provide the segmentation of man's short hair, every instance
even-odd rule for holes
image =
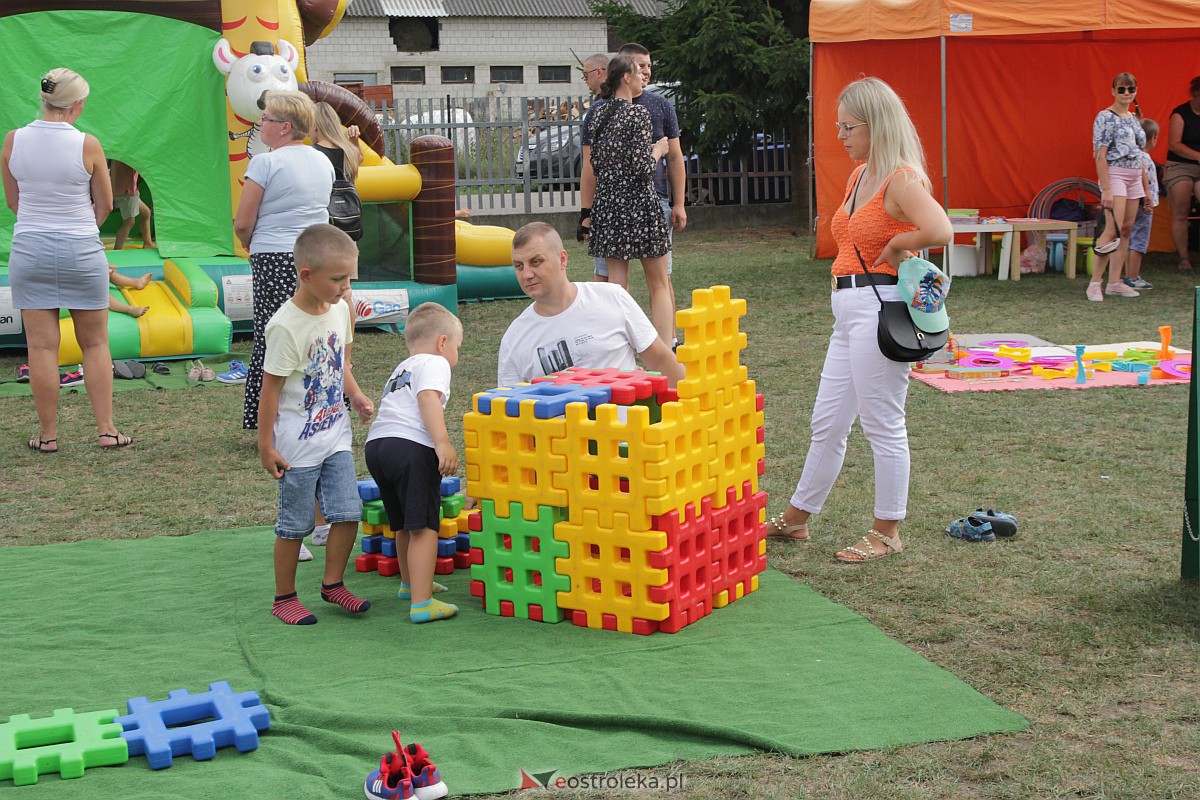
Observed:
[[[618,55],[641,55],[650,56],[650,51],[644,46],[638,43],[626,43],[618,50]]]
[[[511,248],[516,249],[528,245],[534,238],[541,238],[557,252],[563,249],[561,236],[553,226],[545,222],[537,221],[528,223],[516,231]]]
[[[605,68],[606,70],[610,58],[606,54],[600,53],[596,53],[584,59],[583,64],[586,69],[589,64],[595,65],[590,69]]]
[[[307,268],[315,270],[325,269],[334,262],[349,260],[357,262],[358,248],[354,241],[343,231],[328,223],[318,223],[308,227],[299,235],[293,248],[294,258],[297,268]]]
[[[406,345],[411,346],[441,335],[453,336],[462,332],[461,322],[455,314],[436,302],[425,302],[410,312],[406,318],[404,333]]]

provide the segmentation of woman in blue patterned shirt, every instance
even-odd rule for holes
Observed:
[[[1101,192],[1101,206],[1109,224],[1094,245],[1097,256],[1091,281],[1087,289],[1087,298],[1092,301],[1103,301],[1103,295],[1138,296],[1138,291],[1120,282],[1120,274],[1128,253],[1128,241],[1141,199],[1147,196],[1142,156],[1146,140],[1135,105],[1137,82],[1132,74],[1124,72],[1114,78],[1112,86],[1113,103],[1098,113],[1093,124],[1093,149]],[[1102,293],[1101,282],[1106,265],[1109,273],[1107,286]]]

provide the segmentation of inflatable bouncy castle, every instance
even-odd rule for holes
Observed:
[[[11,67],[0,85],[0,130],[21,127],[39,115],[38,80],[51,68],[64,65],[82,74],[92,89],[78,127],[100,139],[108,158],[124,162],[139,173],[141,197],[152,206],[156,249],[143,249],[135,236],[132,249],[109,251],[110,263],[131,278],[150,272],[154,281],[145,289],[112,287],[119,300],[151,309],[140,318],[109,314],[114,358],[171,358],[227,352],[233,330],[250,330],[253,289],[249,265],[231,226],[249,160],[265,150],[259,135],[259,98],[264,90],[294,88],[335,107],[344,124],[360,127],[365,158],[357,180],[365,227],[354,299],[359,324],[401,328],[409,308],[431,300],[454,310],[460,301],[522,296],[510,266],[511,230],[454,220],[455,161],[449,140],[424,136],[411,143],[412,164],[394,164],[384,154],[382,131],[371,110],[351,92],[332,84],[306,81],[305,47],[330,33],[343,16],[347,0],[106,0],[87,4],[66,0],[0,0],[0,41]],[[24,347],[20,315],[12,307],[7,270],[14,216],[0,206],[0,347]],[[64,312],[61,363],[75,363],[78,349],[69,317]],[[116,214],[102,228],[102,236],[120,222]]]

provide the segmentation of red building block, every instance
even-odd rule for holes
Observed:
[[[355,558],[355,568],[357,572],[367,572],[376,571],[378,562],[382,556],[376,554],[363,554]]]
[[[572,367],[552,375],[533,378],[533,383],[548,382],[559,385],[572,384],[587,386],[604,386],[610,389],[611,402],[620,405],[631,405],[638,400],[647,399],[667,390],[667,376],[659,375],[652,375],[639,371],[624,371],[616,369],[589,369]]]
[[[468,527],[469,531],[480,532],[482,531],[482,516],[480,511],[473,511],[468,516]]]
[[[502,600],[499,605],[500,607],[500,615],[503,617],[513,617],[515,613],[514,605],[512,601]]]
[[[389,558],[380,556],[377,563],[376,570],[380,575],[386,577],[400,574],[399,561],[395,558]]]
[[[479,580],[470,580],[470,592],[471,596],[482,598],[485,596],[485,584]]]
[[[440,575],[444,575],[453,573],[455,566],[453,557],[442,557],[435,560],[435,574]]]
[[[754,492],[747,481],[742,487],[742,500],[736,499],[737,487],[730,487],[727,492],[727,505],[722,509],[713,512],[718,547],[714,549],[713,597],[727,591],[727,603],[738,599],[740,586],[742,595],[750,588],[752,578],[766,569],[766,555],[760,552],[760,544],[765,536],[765,525],[760,521],[761,511],[766,505],[766,492]]]
[[[685,520],[681,523],[675,513],[654,517],[653,528],[667,533],[668,545],[662,550],[648,555],[649,567],[667,569],[669,578],[665,585],[648,589],[649,599],[654,602],[667,604],[670,610],[669,617],[656,624],[658,630],[673,633],[711,613],[713,590],[713,553],[712,542],[715,536],[711,498],[702,499],[701,510],[697,515],[694,503],[685,506]]]
[[[457,552],[452,558],[455,569],[467,569],[473,562],[471,552]]]

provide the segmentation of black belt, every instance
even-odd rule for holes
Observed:
[[[869,286],[873,284],[878,286],[887,285],[895,285],[899,282],[897,276],[877,273],[860,273],[843,276],[833,276],[831,280],[834,291],[843,289]]]

